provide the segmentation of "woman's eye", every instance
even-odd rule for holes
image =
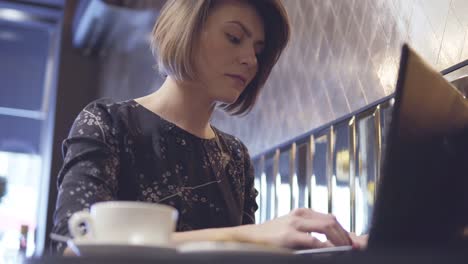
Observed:
[[[240,38],[234,36],[230,34],[226,34],[227,37],[231,43],[235,44],[239,44],[240,42]]]

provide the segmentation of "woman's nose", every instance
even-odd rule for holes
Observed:
[[[240,58],[240,63],[249,67],[256,67],[258,62],[257,59],[257,57],[255,51],[250,51],[243,53]]]

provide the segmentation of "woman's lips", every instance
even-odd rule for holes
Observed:
[[[247,85],[246,84],[246,78],[244,78],[244,77],[240,75],[231,74],[227,74],[225,75],[235,80],[241,84],[243,86]]]

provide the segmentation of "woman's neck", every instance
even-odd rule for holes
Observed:
[[[155,92],[147,96],[134,99],[141,105],[165,119],[175,124],[185,130],[201,138],[211,138],[216,137],[212,129],[209,122],[215,106],[215,102],[206,98],[197,85],[192,84],[185,82],[177,82],[168,76],[162,86]]]

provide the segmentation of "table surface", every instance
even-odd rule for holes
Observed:
[[[444,264],[461,263],[468,264],[468,248],[464,249],[450,250],[426,249],[422,250],[410,249],[405,249],[378,251],[344,252],[329,254],[303,255],[283,255],[267,253],[215,252],[175,254],[154,257],[130,256],[119,257],[111,256],[77,257],[45,256],[38,258],[31,258],[24,261],[25,264],[53,264],[68,263],[73,264],[112,263],[116,264],[127,263],[137,263],[146,264],[163,263],[174,264],[185,263],[196,264],[201,263],[246,264],[256,264],[263,263],[267,264],[286,263],[341,263],[345,264],[350,263],[395,263],[399,264],[414,263],[439,263]]]

